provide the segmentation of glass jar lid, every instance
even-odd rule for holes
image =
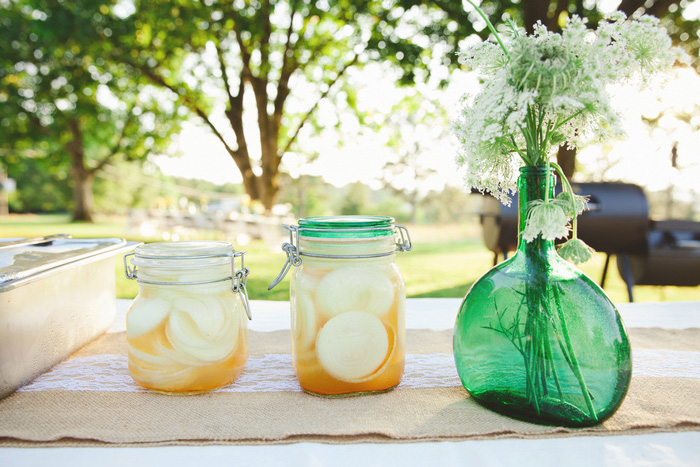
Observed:
[[[137,266],[162,267],[200,267],[205,264],[211,266],[230,263],[235,250],[231,243],[219,241],[187,241],[183,242],[158,242],[140,245],[136,247],[133,262]]]
[[[303,218],[299,220],[299,225],[283,225],[290,233],[290,240],[282,245],[282,249],[287,255],[287,259],[280,273],[268,288],[269,291],[282,280],[292,266],[298,266],[302,264],[302,256],[327,259],[360,259],[377,258],[393,255],[397,252],[411,251],[412,247],[410,236],[405,226],[395,225],[395,218],[387,216],[320,216]],[[316,242],[321,242],[325,239],[371,239],[364,242],[377,240],[383,242],[398,235],[398,241],[387,251],[357,254],[346,254],[314,253],[300,249],[300,238],[314,238]]]
[[[243,257],[246,252],[236,251],[231,243],[219,241],[188,241],[186,242],[158,242],[140,245],[136,247],[134,252],[124,256],[124,270],[127,278],[142,284],[162,286],[195,286],[226,281],[231,281],[231,292],[240,294],[244,309],[249,319],[252,319],[247,292],[246,284],[249,270],[245,267]],[[172,269],[190,273],[194,269],[212,272],[211,277],[182,280],[161,280],[145,273],[144,277],[140,277],[138,267],[143,267],[143,272],[154,272],[161,269]],[[237,268],[235,262],[236,258],[240,258],[241,267]],[[129,257],[133,257],[130,267]],[[221,266],[229,266],[227,270]]]
[[[324,216],[303,218],[299,220],[298,230],[301,237],[329,238],[371,238],[389,236],[395,235],[395,218],[386,216],[352,216]]]

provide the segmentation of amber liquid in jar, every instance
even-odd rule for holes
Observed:
[[[231,292],[231,280],[200,284],[183,284],[220,279],[231,275],[231,259],[219,258],[212,260],[152,260],[145,253],[139,261],[138,278],[142,281],[167,283],[163,285],[139,283],[139,293],[127,313],[127,336],[129,372],[136,383],[153,390],[168,393],[190,394],[207,391],[227,385],[240,376],[248,357],[247,321],[240,296]],[[181,249],[188,247],[186,253],[201,246],[181,245]],[[160,247],[159,252],[164,248],[171,254],[174,247]],[[224,242],[201,242],[219,244]]]
[[[302,264],[295,269],[290,288],[292,327],[293,365],[300,384],[305,391],[318,395],[333,396],[345,396],[389,390],[400,383],[404,371],[405,351],[405,289],[403,280],[394,260],[395,243],[394,236],[375,238],[346,239],[302,238],[299,246],[302,252],[340,256],[355,256],[351,259],[302,256]],[[386,256],[371,258],[360,258],[356,256],[389,252]]]

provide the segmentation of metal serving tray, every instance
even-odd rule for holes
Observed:
[[[0,398],[5,397],[21,386],[53,366],[106,331],[112,324],[116,311],[116,286],[114,257],[133,249],[137,243],[116,238],[94,239],[73,239],[60,237],[49,242],[31,245],[9,245],[14,239],[0,239]]]

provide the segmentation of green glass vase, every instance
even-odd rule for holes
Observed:
[[[482,405],[501,414],[536,423],[576,427],[595,425],[610,417],[623,401],[629,386],[632,366],[629,341],[618,311],[602,289],[584,274],[557,254],[554,242],[539,237],[527,243],[520,235],[517,251],[514,256],[491,269],[473,284],[462,304],[456,320],[453,343],[456,366],[463,385],[474,399]],[[519,203],[519,232],[524,231],[528,202],[544,199],[549,176],[550,196],[554,195],[554,178],[549,167],[523,167],[518,181]]]

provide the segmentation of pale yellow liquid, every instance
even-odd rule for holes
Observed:
[[[234,314],[229,318],[238,320],[237,343],[231,352],[220,360],[203,362],[181,350],[177,350],[169,340],[167,330],[169,315],[149,331],[136,337],[131,338],[127,337],[129,352],[129,371],[135,382],[147,388],[168,393],[188,394],[202,392],[225,386],[235,380],[243,370],[248,357],[248,339],[247,326],[240,307],[226,307],[228,313]],[[163,297],[172,301],[177,300],[178,292],[168,289],[155,287],[140,291],[140,298],[145,300]],[[225,300],[238,300],[231,293],[228,287],[224,287],[219,294],[214,294],[217,298]],[[129,312],[130,314],[140,303],[137,298]]]
[[[319,361],[316,351],[315,338],[302,337],[302,331],[295,329],[297,323],[296,314],[301,314],[299,322],[305,319],[312,319],[315,324],[315,332],[316,336],[330,318],[319,305],[312,291],[311,296],[313,306],[311,310],[304,308],[304,301],[295,300],[295,285],[292,286],[292,339],[294,368],[301,386],[305,391],[321,395],[332,396],[352,395],[360,393],[385,391],[398,385],[403,375],[405,360],[405,290],[403,280],[394,264],[390,263],[379,267],[389,279],[393,287],[394,299],[389,310],[380,318],[389,338],[389,347],[385,359],[374,374],[356,383],[339,380],[327,372]],[[332,269],[328,269],[303,266],[296,271],[295,281],[309,279],[314,282],[322,280]],[[305,318],[310,314],[314,314],[313,318]]]

